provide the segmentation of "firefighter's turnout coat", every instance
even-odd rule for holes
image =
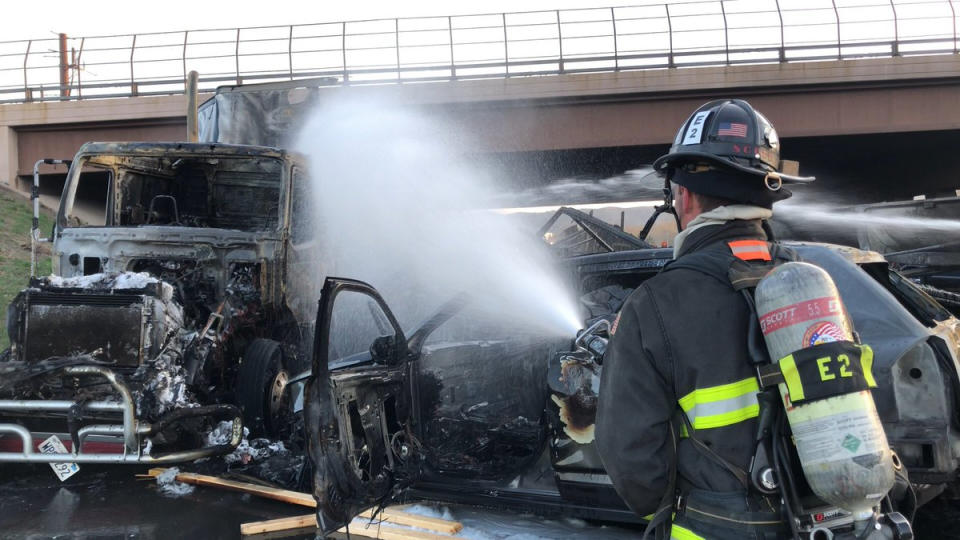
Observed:
[[[759,384],[748,360],[747,336],[750,324],[756,324],[743,295],[730,285],[699,271],[682,266],[685,256],[707,250],[745,258],[769,259],[767,239],[760,220],[735,220],[694,230],[682,244],[675,266],[644,282],[629,296],[611,330],[612,336],[604,359],[595,434],[602,459],[616,489],[632,510],[642,516],[652,515],[670,487],[670,472],[674,462],[677,468],[676,487],[681,494],[716,501],[712,512],[686,505],[678,506],[676,523],[685,523],[681,515],[713,521],[693,512],[752,515],[759,524],[777,521],[779,510],[767,499],[747,497],[747,487],[722,461],[747,471],[756,443]],[[708,450],[698,449],[689,436],[687,425]],[[675,526],[673,537],[682,537],[688,530]],[[690,422],[676,422],[682,410]]]

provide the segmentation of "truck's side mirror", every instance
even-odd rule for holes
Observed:
[[[31,257],[30,278],[36,277],[36,258],[37,244],[39,243],[52,241],[55,233],[55,223],[49,238],[41,238],[39,228],[39,167],[41,164],[56,165],[65,165],[69,168],[72,160],[43,159],[36,162],[33,169],[33,184],[30,197],[33,205],[33,215],[31,231]]]

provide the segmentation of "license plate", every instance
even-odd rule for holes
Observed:
[[[64,454],[69,453],[60,439],[56,435],[52,435],[41,443],[38,448],[41,453],[46,454]],[[51,468],[61,481],[64,481],[79,471],[79,465],[75,463],[50,463]]]

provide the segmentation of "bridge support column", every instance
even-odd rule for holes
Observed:
[[[1,184],[13,189],[17,189],[18,155],[18,135],[14,128],[0,125],[0,184]]]

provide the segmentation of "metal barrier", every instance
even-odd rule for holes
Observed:
[[[201,72],[200,91],[212,91],[218,85],[329,77],[343,84],[395,83],[698,66],[712,66],[930,54],[958,54],[957,13],[953,0],[695,0],[623,7],[394,19],[103,36],[0,42],[0,102],[49,101],[183,93],[188,70]]]
[[[130,390],[120,377],[111,370],[101,366],[87,365],[75,365],[61,368],[65,375],[99,377],[111,386],[119,399],[101,401],[37,399],[15,400],[0,400],[0,412],[7,415],[47,413],[58,413],[62,415],[71,439],[71,451],[67,453],[45,453],[36,449],[36,434],[20,423],[0,423],[0,441],[5,436],[11,436],[19,442],[20,451],[0,451],[0,462],[61,463],[122,463],[155,464],[188,461],[224,454],[233,450],[242,440],[243,428],[239,409],[232,405],[212,405],[196,407],[182,407],[169,412],[153,425],[136,418],[136,407]],[[141,442],[143,437],[159,434],[169,425],[184,418],[208,417],[231,422],[230,441],[194,449],[175,451],[157,454],[144,453]],[[120,453],[84,452],[84,443],[91,435],[113,436],[122,442]],[[119,413],[122,419],[121,423],[88,424],[73,431],[69,426],[75,415],[83,418],[83,412],[106,413]]]

